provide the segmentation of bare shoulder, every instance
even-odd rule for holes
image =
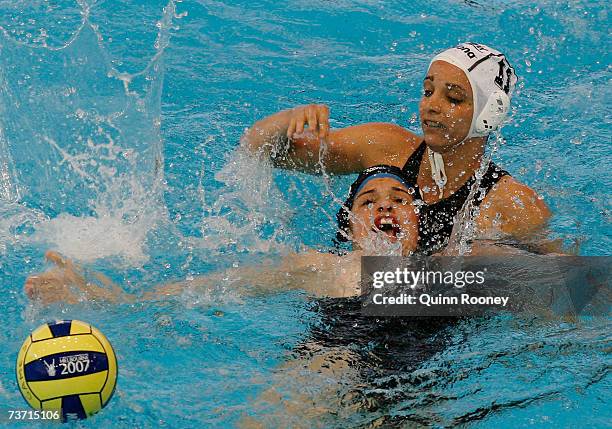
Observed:
[[[394,165],[402,167],[404,162],[420,143],[422,138],[414,133],[396,124],[379,122],[372,122],[330,131],[330,146],[341,146],[345,156],[359,158],[362,170],[373,165],[382,164]]]
[[[489,192],[482,203],[479,218],[480,227],[487,228],[494,227],[496,222],[498,227],[503,232],[520,237],[528,235],[543,228],[551,216],[551,212],[541,196],[536,193],[533,189],[510,176],[504,176]]]
[[[371,146],[371,150],[366,151],[364,158],[364,168],[374,165],[381,164],[393,165],[401,168],[408,158],[421,143],[422,137],[398,125],[390,123],[371,123],[371,128],[375,136],[374,142]]]

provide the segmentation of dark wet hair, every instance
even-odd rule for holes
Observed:
[[[335,240],[334,240],[337,245],[348,242],[348,235],[350,231],[350,213],[355,199],[358,193],[368,180],[377,177],[391,177],[402,183],[408,188],[412,187],[402,169],[394,166],[384,165],[377,165],[368,168],[360,173],[356,180],[351,184],[347,198],[336,214],[338,229]]]

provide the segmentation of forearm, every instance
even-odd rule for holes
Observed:
[[[158,285],[151,291],[143,293],[138,299],[145,301],[157,300],[189,293],[199,294],[204,292],[217,291],[221,293],[232,291],[244,296],[258,295],[277,292],[282,290],[295,289],[299,287],[296,282],[292,282],[292,276],[287,274],[285,269],[268,264],[260,266],[248,266],[229,269],[225,271],[202,276],[198,276],[191,279]]]
[[[333,140],[329,127],[329,109],[326,105],[312,104],[296,107],[276,113],[255,123],[250,129],[246,131],[241,140],[242,145],[255,153],[263,154],[267,158],[277,167],[301,171],[309,173],[321,173],[325,162],[325,170],[330,173],[345,172],[352,172],[356,168],[347,168],[347,163],[356,164],[344,151],[348,146],[342,142]]]
[[[263,153],[269,156],[274,155],[289,144],[287,133],[290,123],[291,113],[291,109],[278,112],[254,123],[243,135],[241,139],[241,144],[253,152],[258,153]]]

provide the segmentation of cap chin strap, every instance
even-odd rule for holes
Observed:
[[[447,182],[447,177],[445,171],[444,161],[442,156],[440,153],[432,151],[428,146],[427,148],[427,152],[431,168],[432,177],[440,191],[439,197],[443,198],[444,188]]]

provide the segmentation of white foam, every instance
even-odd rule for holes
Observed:
[[[94,216],[82,216],[78,217],[65,213],[38,225],[32,238],[34,242],[42,243],[69,258],[84,262],[91,262],[102,258],[119,257],[123,266],[140,266],[148,261],[146,249],[146,240],[149,232],[167,218],[165,207],[159,203],[160,195],[157,189],[146,191],[135,177],[123,177],[114,181],[105,194],[101,195],[95,205]]]
[[[34,239],[48,244],[55,250],[70,258],[85,262],[90,262],[100,258],[115,256],[119,256],[136,264],[141,264],[147,261],[143,246],[147,230],[136,224],[125,224],[119,219],[115,217],[76,217],[66,214],[62,214],[56,218],[41,226],[37,231]]]

